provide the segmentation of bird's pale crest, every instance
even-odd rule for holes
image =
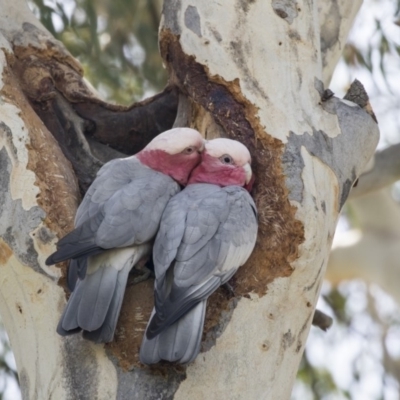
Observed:
[[[157,136],[145,147],[144,151],[153,150],[162,150],[172,155],[175,154],[180,153],[187,148],[192,146],[196,147],[196,150],[202,150],[204,146],[204,140],[199,132],[193,129],[189,128],[175,128],[170,130],[169,130],[162,133]]]

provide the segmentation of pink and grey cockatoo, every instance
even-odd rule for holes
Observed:
[[[155,269],[155,305],[143,339],[140,351],[140,361],[145,364],[153,364],[162,360],[181,363],[188,363],[194,360],[199,352],[204,323],[207,299],[219,286],[227,282],[248,259],[255,246],[258,228],[256,207],[249,193],[244,187],[250,190],[253,180],[250,154],[246,147],[239,142],[227,139],[216,139],[206,143],[201,162],[193,171],[187,187],[170,200],[163,214],[153,249],[153,258]]]
[[[201,161],[201,152],[204,147],[204,141],[199,132],[188,128],[177,128],[162,133],[155,138],[139,153],[130,157],[110,161],[101,168],[78,209],[75,221],[75,229],[58,242],[56,251],[45,261],[48,266],[72,258],[68,274],[69,286],[73,291],[56,330],[62,336],[83,331],[83,337],[96,342],[108,342],[112,340],[121,307],[129,272],[134,265],[151,253],[152,241],[158,230],[162,214],[169,200],[181,190],[179,184],[185,185],[191,172]]]

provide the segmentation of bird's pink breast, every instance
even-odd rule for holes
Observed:
[[[162,150],[144,150],[137,154],[138,159],[145,165],[157,171],[170,176],[182,185],[186,185],[189,175],[193,169],[199,164],[201,157],[199,153],[195,152],[189,155],[181,153],[174,154],[170,154]]]
[[[202,156],[202,162],[193,171],[189,180],[189,183],[208,183],[223,186],[237,185],[238,186],[244,186],[246,177],[244,169],[238,166],[222,164],[219,159],[214,158],[204,152]]]

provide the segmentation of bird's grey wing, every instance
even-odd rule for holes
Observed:
[[[166,272],[179,253],[183,253],[185,244],[192,246],[193,252],[203,247],[208,240],[213,236],[218,226],[218,220],[222,218],[226,217],[227,211],[224,206],[225,194],[221,192],[219,187],[215,185],[205,184],[190,185],[170,200],[162,216],[159,230],[157,234],[153,249],[153,257],[156,277],[162,277]],[[179,258],[186,257],[182,254]]]
[[[197,204],[193,203],[187,214],[184,235],[179,246],[175,259],[174,270],[174,283],[179,287],[188,287],[199,284],[210,276],[222,276],[244,264],[254,248],[258,228],[256,207],[252,198],[245,189],[235,186],[223,187],[203,197]]]
[[[152,239],[157,231],[162,213],[169,199],[180,190],[179,185],[169,177],[144,166],[137,162],[127,163],[126,158],[114,163],[112,168],[105,169],[93,184],[83,202],[76,220],[78,225],[74,230],[59,241],[57,245],[58,250],[45,261],[48,265],[72,258],[86,257],[90,254],[98,253],[102,249],[121,247],[144,243]]]
[[[111,197],[104,207],[104,218],[96,234],[96,243],[101,247],[107,248],[122,247],[144,243],[150,240],[156,235],[160,222],[162,214],[168,202],[180,189],[179,185],[169,177],[158,172],[147,169],[146,174],[139,179],[125,186]]]
[[[101,211],[93,216],[93,217],[82,224],[58,241],[57,246],[57,251],[52,254],[47,258],[46,263],[48,265],[54,264],[73,258],[86,257],[92,254],[97,253],[102,250],[100,246],[97,245],[95,238],[95,233],[99,228],[104,217]]]
[[[245,263],[250,256],[256,243],[258,228],[257,212],[255,204],[251,196],[245,189],[234,186],[231,186],[221,189],[228,193],[230,202],[230,212],[226,221],[221,225],[215,238],[212,238],[220,243],[220,248],[217,260],[217,265],[213,272],[214,275],[229,276],[232,271],[233,275],[239,267]],[[228,280],[224,278],[222,284]],[[181,277],[186,281],[186,276]],[[187,284],[180,281],[179,284]]]
[[[153,248],[153,259],[156,277],[165,274],[176,255],[185,231],[187,212],[190,206],[192,199],[187,194],[187,190],[185,189],[172,198],[167,205],[161,219],[160,225]]]
[[[160,268],[159,261],[156,252],[158,248],[170,248],[170,239],[165,233],[164,218],[154,246],[153,257],[155,264],[156,277],[155,290],[155,301],[156,313],[149,325],[147,332],[147,338],[154,337],[166,327],[172,324],[193,307],[201,300],[205,299],[221,285],[230,279],[239,267],[245,263],[254,248],[257,234],[257,220],[254,202],[248,192],[241,188],[232,186],[224,188],[218,188],[192,202],[186,214],[185,229],[180,243],[175,251],[175,256],[164,274],[158,273],[165,269],[165,265]],[[190,186],[178,195],[184,199],[184,191],[190,190]]]
[[[78,208],[75,219],[75,229],[57,242],[57,251],[50,256],[46,261],[47,266],[75,257],[76,258],[83,257],[101,249],[96,245],[94,234],[99,227],[104,217],[103,208],[105,202],[109,200],[114,193],[129,182],[129,175],[134,174],[138,165],[138,160],[131,159],[129,164],[133,167],[125,169],[130,173],[121,173],[127,164],[126,159],[115,159],[106,164],[99,170],[95,179],[89,188]],[[76,281],[73,277],[78,272],[74,270],[75,264],[73,264],[69,273],[71,277],[71,284],[75,285]]]
[[[129,182],[129,177],[120,173],[125,165],[127,160],[121,159],[115,159],[107,163],[98,171],[95,179],[90,186],[77,210],[75,218],[75,225],[76,227],[88,220],[99,211],[99,208],[122,186]],[[138,160],[131,160],[134,166],[138,165]]]

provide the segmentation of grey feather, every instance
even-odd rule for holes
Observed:
[[[156,290],[155,295],[156,313],[148,325],[146,332],[146,337],[150,339],[156,336],[166,328],[174,323],[178,320],[198,304],[199,301],[205,299],[217,289],[222,284],[220,277],[209,277],[211,278],[201,284],[182,288],[173,284],[168,297],[164,299],[160,298],[158,291]]]
[[[88,272],[83,280],[79,280],[70,298],[58,325],[57,332],[63,336],[83,330],[83,337],[96,342],[109,342],[113,338],[123,299],[129,272],[134,265],[152,249],[150,243],[121,249],[108,250],[101,254],[88,259]]]
[[[82,331],[84,338],[97,342],[109,342],[113,338],[122,303],[129,271],[144,255],[150,252],[151,242],[158,230],[162,214],[170,198],[180,191],[179,185],[170,177],[146,167],[135,157],[110,161],[101,168],[78,209],[75,221],[75,229],[58,242],[57,251],[45,261],[48,265],[70,259],[67,281],[72,293],[56,331],[63,336]]]
[[[145,243],[154,237],[158,229],[161,216],[169,199],[180,191],[180,187],[172,178],[149,168],[140,163],[141,162],[134,157],[124,159],[112,160],[100,169],[96,178],[90,187],[78,209],[75,221],[76,228],[58,242],[56,251],[45,262],[49,265],[69,259],[85,258],[91,255],[97,254],[105,249],[125,247],[137,244]],[[77,275],[76,271],[70,271],[70,284],[72,288],[74,284],[73,277]],[[72,269],[78,265],[73,263]]]
[[[195,184],[187,187],[170,201],[164,212],[153,250],[156,279],[155,284],[155,311],[148,324],[144,341],[146,349],[143,354],[143,360],[153,360],[158,357],[170,361],[175,358],[192,360],[194,348],[198,349],[201,344],[191,346],[190,356],[181,357],[181,353],[167,353],[174,342],[178,341],[178,337],[185,337],[185,318],[190,314],[193,326],[201,327],[197,334],[191,333],[189,337],[196,337],[200,340],[205,313],[195,312],[199,304],[203,304],[216,289],[231,278],[240,266],[244,264],[250,255],[255,245],[258,227],[255,203],[245,189],[234,186],[222,188],[216,185],[204,184]],[[157,357],[148,350],[149,342],[157,344]]]
[[[78,282],[70,298],[60,321],[59,326],[63,330],[68,332],[72,330],[81,329],[92,331],[98,329],[103,323],[114,293],[115,283],[119,272],[113,268],[108,268],[105,264],[92,274],[87,274],[84,280]],[[93,285],[100,285],[98,291]],[[61,333],[59,328],[58,332]]]
[[[162,360],[166,360],[183,364],[188,363],[194,360],[200,350],[201,340],[204,322],[206,307],[206,300],[203,300],[179,320],[170,326],[164,331],[151,340],[144,336],[140,351],[140,361],[145,364],[154,364]]]
[[[57,328],[57,332],[61,335],[65,335],[69,332],[75,331],[79,331],[81,329],[77,321],[77,310],[79,306],[83,292],[81,290],[75,290],[71,296],[65,308],[61,317]],[[83,283],[78,281],[77,286],[76,284],[76,289]]]
[[[119,316],[121,308],[129,273],[129,269],[126,268],[119,272],[112,300],[109,306],[108,311],[105,317],[104,321],[99,329],[92,331],[83,331],[83,337],[88,340],[98,343],[104,343],[111,342],[113,339],[115,330]]]
[[[87,260],[86,258],[82,258],[77,260],[71,259],[68,266],[67,277],[67,285],[70,291],[72,292],[75,288],[76,284],[78,280],[79,271],[81,268],[79,265],[81,259],[87,266]],[[86,268],[84,268],[85,272],[86,275]]]
[[[74,290],[76,283],[78,279],[83,280],[86,275],[88,261],[87,257],[82,257],[77,259],[71,259],[68,267],[67,280],[68,287],[72,293],[73,289]],[[93,255],[101,254],[104,250],[102,249],[92,254]]]
[[[107,264],[102,264],[97,271],[92,274],[87,274],[81,285],[75,291],[82,291],[81,300],[77,309],[77,321],[79,326],[84,330],[92,331],[100,328],[104,321],[112,299],[116,287],[119,271]]]

